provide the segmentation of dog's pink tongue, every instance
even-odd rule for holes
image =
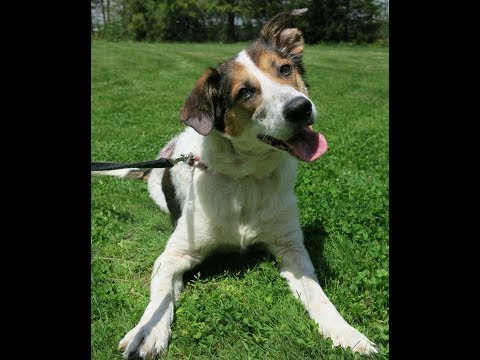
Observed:
[[[294,154],[298,156],[303,161],[311,162],[317,159],[324,154],[327,150],[327,142],[324,136],[320,133],[314,131],[312,126],[309,126],[287,142],[287,143],[293,150]]]

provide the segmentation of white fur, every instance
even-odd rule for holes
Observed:
[[[170,169],[177,196],[182,208],[182,213],[164,251],[156,260],[152,274],[150,301],[138,325],[121,340],[119,346],[126,358],[136,354],[145,359],[150,359],[167,350],[175,303],[183,286],[182,274],[199,263],[219,246],[227,245],[242,248],[255,243],[263,243],[278,258],[281,276],[286,279],[293,293],[304,305],[312,319],[318,324],[320,333],[332,339],[334,344],[367,354],[377,352],[372,342],[346,322],[326,296],[319,284],[312,263],[304,246],[297,205],[297,199],[294,193],[297,160],[285,152],[273,148],[257,140],[254,124],[238,137],[230,137],[215,131],[204,137],[189,127],[177,137],[173,158],[192,152],[208,166],[208,170],[179,163]],[[288,133],[287,124],[281,110],[286,101],[301,94],[291,87],[276,83],[260,72],[243,51],[237,58],[261,82],[265,118],[257,119],[260,126],[277,136]],[[148,187],[151,198],[164,210],[168,212],[161,185],[164,169],[153,169],[148,181]]]
[[[157,168],[151,171],[149,178],[148,185],[148,191],[151,197],[154,201],[162,210],[168,214],[170,213],[167,204],[162,188],[162,178],[164,173],[164,169]]]

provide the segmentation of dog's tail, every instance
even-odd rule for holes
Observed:
[[[100,171],[91,171],[91,175],[95,175],[96,176],[100,175],[113,176],[123,178],[137,179],[142,181],[147,182],[151,172],[151,169],[144,170],[137,168],[127,168],[125,169],[110,170]]]

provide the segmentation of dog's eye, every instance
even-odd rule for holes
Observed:
[[[238,93],[237,96],[239,99],[246,100],[250,99],[253,95],[254,94],[254,90],[250,88],[244,87],[245,88],[241,88]]]
[[[287,76],[291,74],[292,72],[292,66],[288,64],[285,64],[280,67],[280,71],[283,75]]]

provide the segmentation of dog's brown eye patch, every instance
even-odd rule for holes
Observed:
[[[238,91],[237,98],[244,101],[248,100],[254,96],[255,92],[255,90],[249,87],[243,87]]]
[[[283,56],[277,52],[257,42],[255,43],[247,50],[248,54],[254,63],[262,72],[273,80],[281,84],[292,86],[299,91],[307,95],[308,94],[308,90],[302,78],[302,71],[299,71],[298,65],[294,65],[295,61],[285,56]]]
[[[289,64],[283,64],[285,65],[281,65],[279,70],[282,75],[287,76],[291,75],[292,73],[292,66]]]
[[[230,87],[229,96],[232,102],[238,101],[246,104],[251,102],[259,98],[260,90],[260,85],[257,79],[250,74],[245,67],[245,66],[237,62],[232,62],[229,66],[229,73],[231,83]]]

